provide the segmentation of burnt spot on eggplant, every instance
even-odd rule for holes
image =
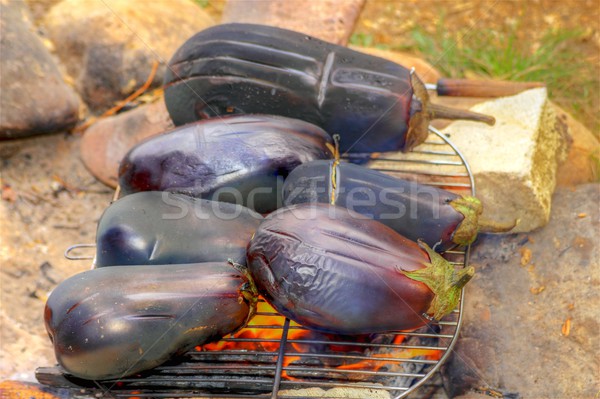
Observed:
[[[440,319],[456,307],[462,288],[475,272],[472,267],[458,270],[424,243],[419,244],[404,237],[383,224],[342,207],[318,203],[294,205],[280,209],[268,216],[259,228],[248,246],[248,266],[260,293],[277,311],[304,326],[321,331],[340,334],[356,334],[377,333],[418,328],[433,318]]]
[[[452,192],[435,187],[401,179],[361,166],[348,163],[322,160],[303,164],[290,173],[283,186],[283,197],[284,205],[304,203],[329,203],[344,207],[378,221],[413,241],[421,240],[440,253],[456,246],[464,246],[470,244],[476,239],[479,226],[479,217],[483,209],[481,202],[476,198],[469,196],[460,196]]]
[[[245,326],[255,312],[257,297],[256,291],[248,273],[230,262],[151,266],[118,266],[90,270],[76,275],[60,283],[50,295],[45,308],[45,327],[54,346],[57,362],[68,372],[77,377],[91,380],[120,378],[153,368],[201,344],[216,340]]]
[[[122,265],[159,265],[177,263],[193,263],[223,261],[230,259],[245,265],[247,244],[263,218],[260,214],[240,205],[194,198],[187,195],[153,191],[135,193],[124,197],[111,204],[104,212],[99,221],[96,236],[96,267]]]
[[[268,115],[245,115],[222,117],[195,122],[147,140],[134,147],[122,160],[119,172],[119,181],[122,195],[143,191],[171,191],[202,198],[239,204],[264,214],[271,212],[281,204],[281,186],[285,177],[298,165],[317,159],[327,159],[332,157],[331,138],[319,127],[303,121]]]
[[[330,132],[342,135],[342,152],[363,153],[390,151],[409,151],[427,137],[429,120],[437,118],[469,119],[493,123],[493,118],[468,111],[445,108],[431,103],[425,86],[411,70],[387,60],[358,52],[296,32],[269,26],[249,24],[222,24],[202,31],[188,39],[175,53],[169,63],[164,81],[166,106],[175,124],[181,125],[202,119],[235,113],[254,114],[266,113],[304,120],[317,125]]]

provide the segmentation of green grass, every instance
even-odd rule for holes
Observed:
[[[599,97],[600,78],[596,66],[582,58],[578,47],[586,37],[584,31],[551,30],[547,32],[537,41],[523,40],[518,38],[518,25],[503,33],[482,30],[451,33],[442,28],[431,34],[418,27],[412,30],[408,44],[396,49],[419,53],[431,63],[446,77],[491,78],[515,81],[540,81],[547,85],[550,98],[559,104],[587,126],[597,135],[600,130]]]
[[[374,38],[372,34],[359,32],[351,35],[349,42],[350,44],[363,47],[373,47],[382,49],[386,49],[386,50],[390,48],[390,46],[386,44],[376,43]]]
[[[202,8],[207,8],[210,4],[210,0],[192,0],[195,4]]]

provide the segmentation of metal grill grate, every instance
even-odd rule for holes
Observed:
[[[237,398],[251,397],[260,398],[324,397],[369,398],[403,398],[425,383],[438,369],[449,355],[456,341],[460,326],[463,303],[462,298],[459,307],[442,320],[412,332],[373,335],[368,337],[344,337],[317,333],[297,325],[275,312],[264,302],[260,302],[257,315],[248,326],[234,335],[190,352],[178,360],[162,366],[142,375],[114,381],[87,381],[74,378],[58,367],[41,367],[36,374],[39,381],[49,385],[93,390],[96,395],[103,394],[107,397],[126,397],[183,398],[188,397]],[[400,177],[442,187],[465,194],[475,195],[474,181],[466,160],[448,139],[433,127],[427,141],[409,154],[388,154],[372,158],[369,167]],[[445,252],[444,256],[458,268],[468,265],[469,248]]]

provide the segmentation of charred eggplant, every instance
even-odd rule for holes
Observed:
[[[247,244],[262,219],[261,215],[240,205],[194,198],[185,195],[166,192],[139,192],[124,197],[111,204],[104,212],[98,224],[96,239],[96,266],[132,265],[215,262],[231,259],[238,263],[245,264]]]
[[[270,26],[246,24],[223,24],[202,31],[193,36],[178,49],[170,61],[164,80],[166,106],[175,124],[180,125],[203,119],[234,113],[266,113],[305,120],[321,127],[331,134],[337,133],[342,136],[342,152],[364,153],[401,150],[408,151],[427,137],[429,120],[434,118],[471,119],[493,123],[493,118],[466,111],[450,109],[430,103],[426,88],[416,75],[408,69],[390,61],[358,52],[299,33]]]
[[[167,133],[150,138],[134,147],[121,162],[119,174],[119,184],[124,195],[142,191],[171,191],[198,197],[243,205],[261,213],[272,212],[281,202],[281,183],[290,171],[302,163],[314,160],[333,158],[331,138],[319,127],[303,121],[273,116],[248,115],[224,117],[201,121],[177,128]]]
[[[268,216],[260,226],[248,247],[248,266],[259,291],[274,308],[291,319],[307,327],[327,332],[342,334],[378,333],[417,328],[427,323],[431,318],[439,319],[454,309],[458,303],[461,289],[475,272],[472,267],[458,270],[423,243],[418,244],[400,235],[385,225],[344,208],[326,204],[300,204],[282,208]]]
[[[395,178],[386,174],[354,164],[323,160],[300,165],[286,179],[283,188],[283,197],[284,205],[303,203],[330,203],[347,208],[379,221],[404,236],[414,241],[420,239],[440,253],[458,245],[463,246],[474,242],[478,232],[478,221],[483,209],[481,202],[476,198],[469,196],[461,196],[443,189],[410,181]]]
[[[89,270],[74,276],[59,284],[49,297],[45,309],[45,323],[47,331],[53,343],[57,360],[64,369],[75,376],[86,379],[112,379],[119,378],[156,367],[175,355],[183,353],[198,345],[215,340],[244,326],[253,314],[256,303],[256,295],[251,281],[244,272],[225,262],[195,264],[152,266],[119,266]]]

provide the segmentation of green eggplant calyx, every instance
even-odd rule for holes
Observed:
[[[480,200],[471,196],[463,196],[454,200],[449,203],[455,210],[463,215],[464,219],[460,222],[452,236],[452,240],[456,245],[465,246],[471,244],[476,239],[479,228],[479,217],[483,211],[483,207]]]
[[[462,289],[466,284],[474,276],[474,270],[473,266],[457,270],[445,259],[433,250],[425,243],[425,242],[418,240],[419,246],[426,251],[430,259],[430,263],[424,263],[425,267],[421,269],[412,271],[401,271],[404,275],[414,280],[426,284],[435,295],[427,312],[437,321],[454,310],[457,306],[459,302]]]
[[[241,287],[239,291],[241,296],[239,300],[242,301],[247,301],[250,307],[248,315],[245,322],[238,330],[247,326],[256,313],[257,309],[258,298],[259,294],[257,288],[253,279],[247,267],[232,260],[233,259],[228,259],[228,263],[245,276],[247,280]]]

